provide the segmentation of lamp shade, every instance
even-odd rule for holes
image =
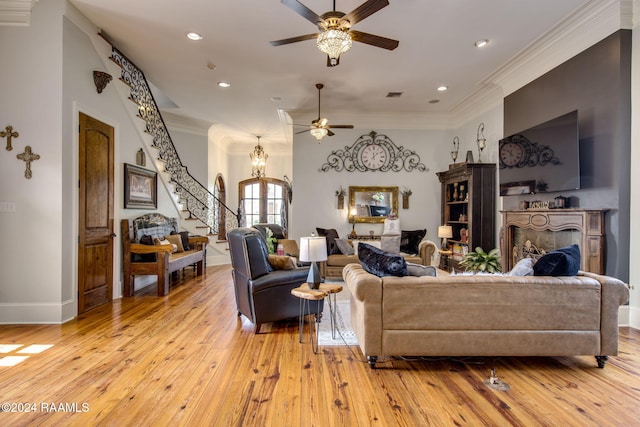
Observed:
[[[438,229],[438,237],[441,238],[452,238],[452,227],[450,226],[439,226]]]
[[[307,262],[326,261],[327,257],[326,238],[324,237],[300,237],[300,261]]]

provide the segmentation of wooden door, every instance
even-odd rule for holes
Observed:
[[[79,141],[79,227],[78,250],[78,314],[111,301],[113,292],[113,254],[114,224],[113,186],[114,176],[114,131],[112,127],[80,112]]]

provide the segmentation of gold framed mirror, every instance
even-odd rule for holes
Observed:
[[[349,186],[349,223],[381,223],[392,213],[398,214],[398,197],[399,191],[397,186]],[[351,209],[355,209],[356,214],[352,216]]]

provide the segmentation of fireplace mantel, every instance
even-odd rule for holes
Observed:
[[[605,275],[605,214],[608,209],[581,209],[577,209],[517,210],[501,211],[503,218],[503,226],[501,240],[501,247],[503,271],[507,271],[513,268],[514,233],[517,228],[538,231],[547,231],[556,232],[574,230],[580,233],[579,243],[581,254],[581,269],[587,271]],[[544,248],[548,251],[556,248]]]

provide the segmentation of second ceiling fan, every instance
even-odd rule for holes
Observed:
[[[310,125],[301,125],[293,124],[296,126],[306,126],[309,128],[295,133],[297,134],[309,132],[320,142],[324,136],[331,136],[336,135],[329,129],[335,129],[339,128],[346,129],[354,129],[353,125],[328,125],[328,119],[321,116],[321,90],[324,86],[321,82],[315,85],[318,90],[318,115],[317,119],[313,120]]]

